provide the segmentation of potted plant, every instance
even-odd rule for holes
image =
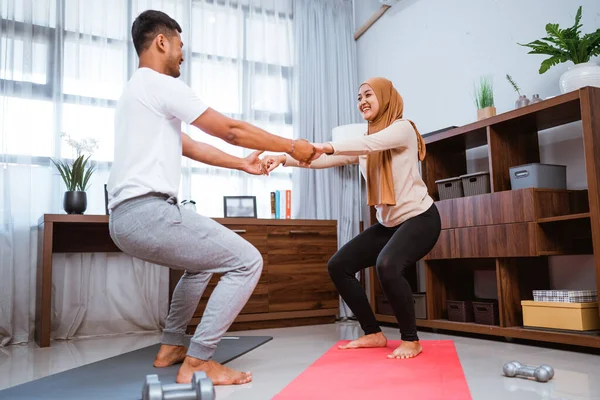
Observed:
[[[507,73],[506,78],[509,82],[515,91],[518,95],[518,98],[515,103],[515,109],[523,107],[528,105],[530,102],[526,95],[521,95],[520,90],[520,89],[516,83],[513,79],[509,74],[508,75]]]
[[[543,61],[538,72],[542,75],[553,66],[562,63],[570,61],[574,63],[560,78],[560,91],[564,93],[586,86],[600,86],[600,66],[590,61],[591,57],[600,55],[600,28],[593,32],[582,36],[580,29],[582,25],[580,21],[582,13],[582,9],[580,5],[575,18],[575,24],[571,27],[562,30],[558,24],[547,23],[546,27],[547,37],[525,44],[518,44],[533,49],[527,54],[542,54],[551,56]]]
[[[496,110],[494,104],[493,86],[491,80],[485,77],[481,77],[480,84],[475,90],[475,102],[477,109],[477,119],[480,120],[496,115]]]
[[[97,140],[88,138],[84,139],[80,142],[73,139],[67,134],[62,133],[60,137],[66,137],[66,141],[76,152],[76,156],[73,161],[51,160],[59,171],[67,190],[64,195],[63,200],[63,209],[69,214],[83,214],[87,207],[87,198],[86,191],[89,186],[89,181],[95,169],[95,164],[89,163],[89,158],[97,146]],[[83,153],[89,153],[87,156]]]

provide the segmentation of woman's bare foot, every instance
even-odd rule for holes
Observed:
[[[207,375],[214,385],[238,385],[248,383],[252,381],[252,376],[250,372],[239,372],[231,369],[211,360],[207,361],[202,360],[191,357],[186,357],[178,373],[176,380],[177,383],[190,383],[194,372],[199,371],[204,371]]]
[[[186,356],[187,350],[186,346],[179,346],[162,344],[156,357],[154,363],[154,367],[161,368],[167,367],[176,364],[183,362]]]
[[[349,344],[339,346],[340,349],[348,349],[369,348],[386,347],[387,343],[387,339],[383,333],[384,332],[378,332],[378,333],[366,335],[348,343]]]
[[[398,358],[403,359],[416,357],[418,355],[422,352],[422,347],[418,341],[411,342],[403,341],[399,347],[397,348],[390,354],[387,357],[391,359]]]

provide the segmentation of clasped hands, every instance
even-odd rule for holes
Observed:
[[[304,139],[294,140],[293,152],[287,153],[299,162],[300,167],[309,168],[311,163],[325,153],[330,153],[334,151],[329,143],[311,143]],[[264,151],[255,151],[245,158],[244,167],[241,169],[250,174],[257,175],[269,175],[270,172],[286,161],[286,154],[272,155],[265,155],[262,159],[259,157]]]

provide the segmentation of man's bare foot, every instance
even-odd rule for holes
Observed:
[[[348,343],[349,344],[339,346],[340,349],[348,349],[369,348],[386,347],[387,343],[387,339],[383,333],[384,332],[378,332],[378,333],[366,335]]]
[[[416,357],[418,355],[422,352],[422,347],[418,341],[410,342],[404,340],[398,348],[397,348],[390,354],[387,357],[391,359],[396,359],[398,358],[403,359]]]
[[[179,346],[162,344],[156,357],[154,363],[154,367],[161,368],[167,367],[176,364],[183,362],[186,356],[187,350],[186,346]]]
[[[190,383],[194,372],[199,371],[204,371],[211,380],[214,385],[238,385],[248,383],[252,381],[252,377],[251,372],[239,372],[231,369],[211,360],[207,361],[202,360],[191,357],[186,357],[178,373],[176,380],[177,383]]]

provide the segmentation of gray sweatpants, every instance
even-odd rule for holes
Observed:
[[[151,194],[124,201],[111,211],[109,227],[111,237],[117,246],[125,253],[139,259],[185,271],[174,291],[169,313],[163,333],[162,344],[183,345],[186,328],[213,273],[224,274],[211,295],[201,320],[192,338],[188,351],[189,356],[204,360],[211,358],[219,341],[242,309],[256,286],[261,274],[263,263],[262,257],[258,250],[240,236],[211,219],[178,206],[176,199],[161,194]]]

